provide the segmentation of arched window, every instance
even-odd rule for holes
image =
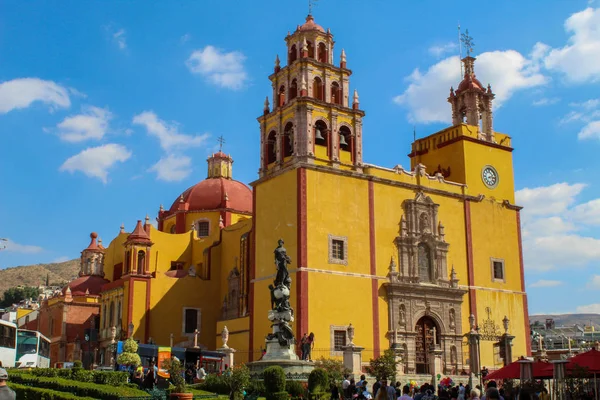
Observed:
[[[128,250],[126,253],[125,268],[125,274],[127,274],[131,273],[131,251]]]
[[[313,97],[318,100],[322,101],[324,97],[323,94],[323,85],[322,81],[319,77],[315,77],[313,81]]]
[[[314,46],[312,42],[308,41],[307,43],[308,55],[309,58],[315,58],[315,51]]]
[[[339,135],[339,139],[340,149],[343,151],[351,151],[351,133],[349,128],[345,126],[340,127]]]
[[[291,100],[297,97],[297,79],[293,79],[290,85],[289,92],[289,100]]]
[[[115,326],[114,321],[114,301],[111,301],[109,311],[109,327]]]
[[[282,138],[282,153],[284,158],[293,155],[293,145],[294,137],[293,124],[290,122],[285,125],[284,134]]]
[[[145,252],[141,250],[139,250],[137,256],[137,274],[139,274],[141,275],[145,273]]]
[[[339,84],[337,82],[333,82],[331,85],[330,94],[331,92],[331,103],[336,104],[341,104],[341,92]]]
[[[325,63],[328,62],[327,57],[328,59],[327,49],[325,44],[321,42],[321,43],[318,44],[318,61]]]
[[[117,315],[116,326],[120,326],[121,325],[122,313],[121,301],[119,300],[117,304]]]
[[[328,146],[328,130],[327,126],[324,121],[320,120],[315,123],[314,127],[315,131],[314,132],[315,144],[321,146]]]
[[[272,131],[268,134],[266,144],[266,152],[265,157],[267,165],[272,163],[276,161],[276,131]]]
[[[279,89],[279,107],[282,107],[285,103],[285,87],[283,84]]]
[[[419,277],[420,281],[425,282],[432,282],[432,265],[431,254],[429,246],[425,243],[420,243],[418,246],[418,269]]]
[[[288,65],[291,65],[297,58],[297,47],[294,43],[294,45],[292,45],[288,54]]]

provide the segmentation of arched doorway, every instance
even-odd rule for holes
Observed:
[[[430,350],[434,345],[440,343],[440,332],[439,328],[433,319],[427,316],[424,316],[418,320],[415,329],[416,334],[415,341],[415,365],[417,374],[429,374],[429,367],[430,361],[429,356]]]

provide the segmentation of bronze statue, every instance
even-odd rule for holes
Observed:
[[[271,293],[271,307],[273,314],[269,318],[277,328],[273,333],[268,335],[266,339],[277,339],[282,347],[288,346],[295,343],[293,332],[288,322],[293,321],[294,314],[289,301],[291,286],[291,278],[287,266],[292,263],[283,246],[284,242],[281,238],[278,242],[278,247],[274,250],[275,262],[277,270],[276,276],[272,285],[268,285]]]
[[[275,263],[277,267],[277,272],[274,284],[276,288],[281,285],[285,286],[289,290],[291,286],[291,279],[287,267],[288,264],[291,264],[291,259],[287,254],[286,250],[283,246],[284,242],[283,239],[279,239],[278,243],[278,247],[274,250],[275,258]]]

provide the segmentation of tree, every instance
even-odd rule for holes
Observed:
[[[123,353],[120,354],[117,359],[118,364],[137,367],[139,365],[141,365],[141,361],[140,357],[137,353],[138,345],[132,338],[128,338],[123,345]]]
[[[169,373],[171,382],[174,386],[173,393],[187,393],[186,383],[183,374],[184,372],[182,363],[176,358],[172,357],[173,358],[163,361],[163,368],[167,369]]]
[[[250,382],[250,371],[247,366],[242,364],[243,365],[236,365],[230,368],[228,373],[224,375],[224,379],[226,383],[230,389],[230,400],[239,400],[243,399],[243,392],[244,388],[248,386]]]
[[[34,287],[14,287],[6,290],[4,293],[2,301],[0,303],[0,307],[6,308],[18,303],[23,300],[31,298],[37,299],[39,292],[38,288]]]
[[[369,374],[374,376],[380,379],[386,379],[394,382],[396,376],[397,366],[396,356],[394,350],[390,349],[386,349],[384,354],[379,357],[375,359],[371,359],[369,363],[370,364],[366,369]]]
[[[342,361],[333,359],[329,359],[322,357],[320,359],[315,361],[315,367],[324,369],[328,374],[331,382],[340,383],[343,379],[345,375],[353,373],[352,371],[345,367]]]

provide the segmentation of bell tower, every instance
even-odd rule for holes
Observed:
[[[267,96],[262,115],[258,119],[261,129],[261,162],[259,171],[260,177],[267,176],[289,165],[299,162],[314,163],[327,166],[362,171],[362,118],[365,114],[359,109],[358,92],[350,94],[349,79],[351,72],[347,67],[345,51],[341,52],[338,66],[334,65],[334,44],[333,35],[315,22],[313,16],[309,14],[303,25],[298,25],[294,33],[287,35],[285,39],[287,46],[287,65],[282,67],[279,56],[276,57],[273,74],[269,76],[272,86],[272,109]]]

